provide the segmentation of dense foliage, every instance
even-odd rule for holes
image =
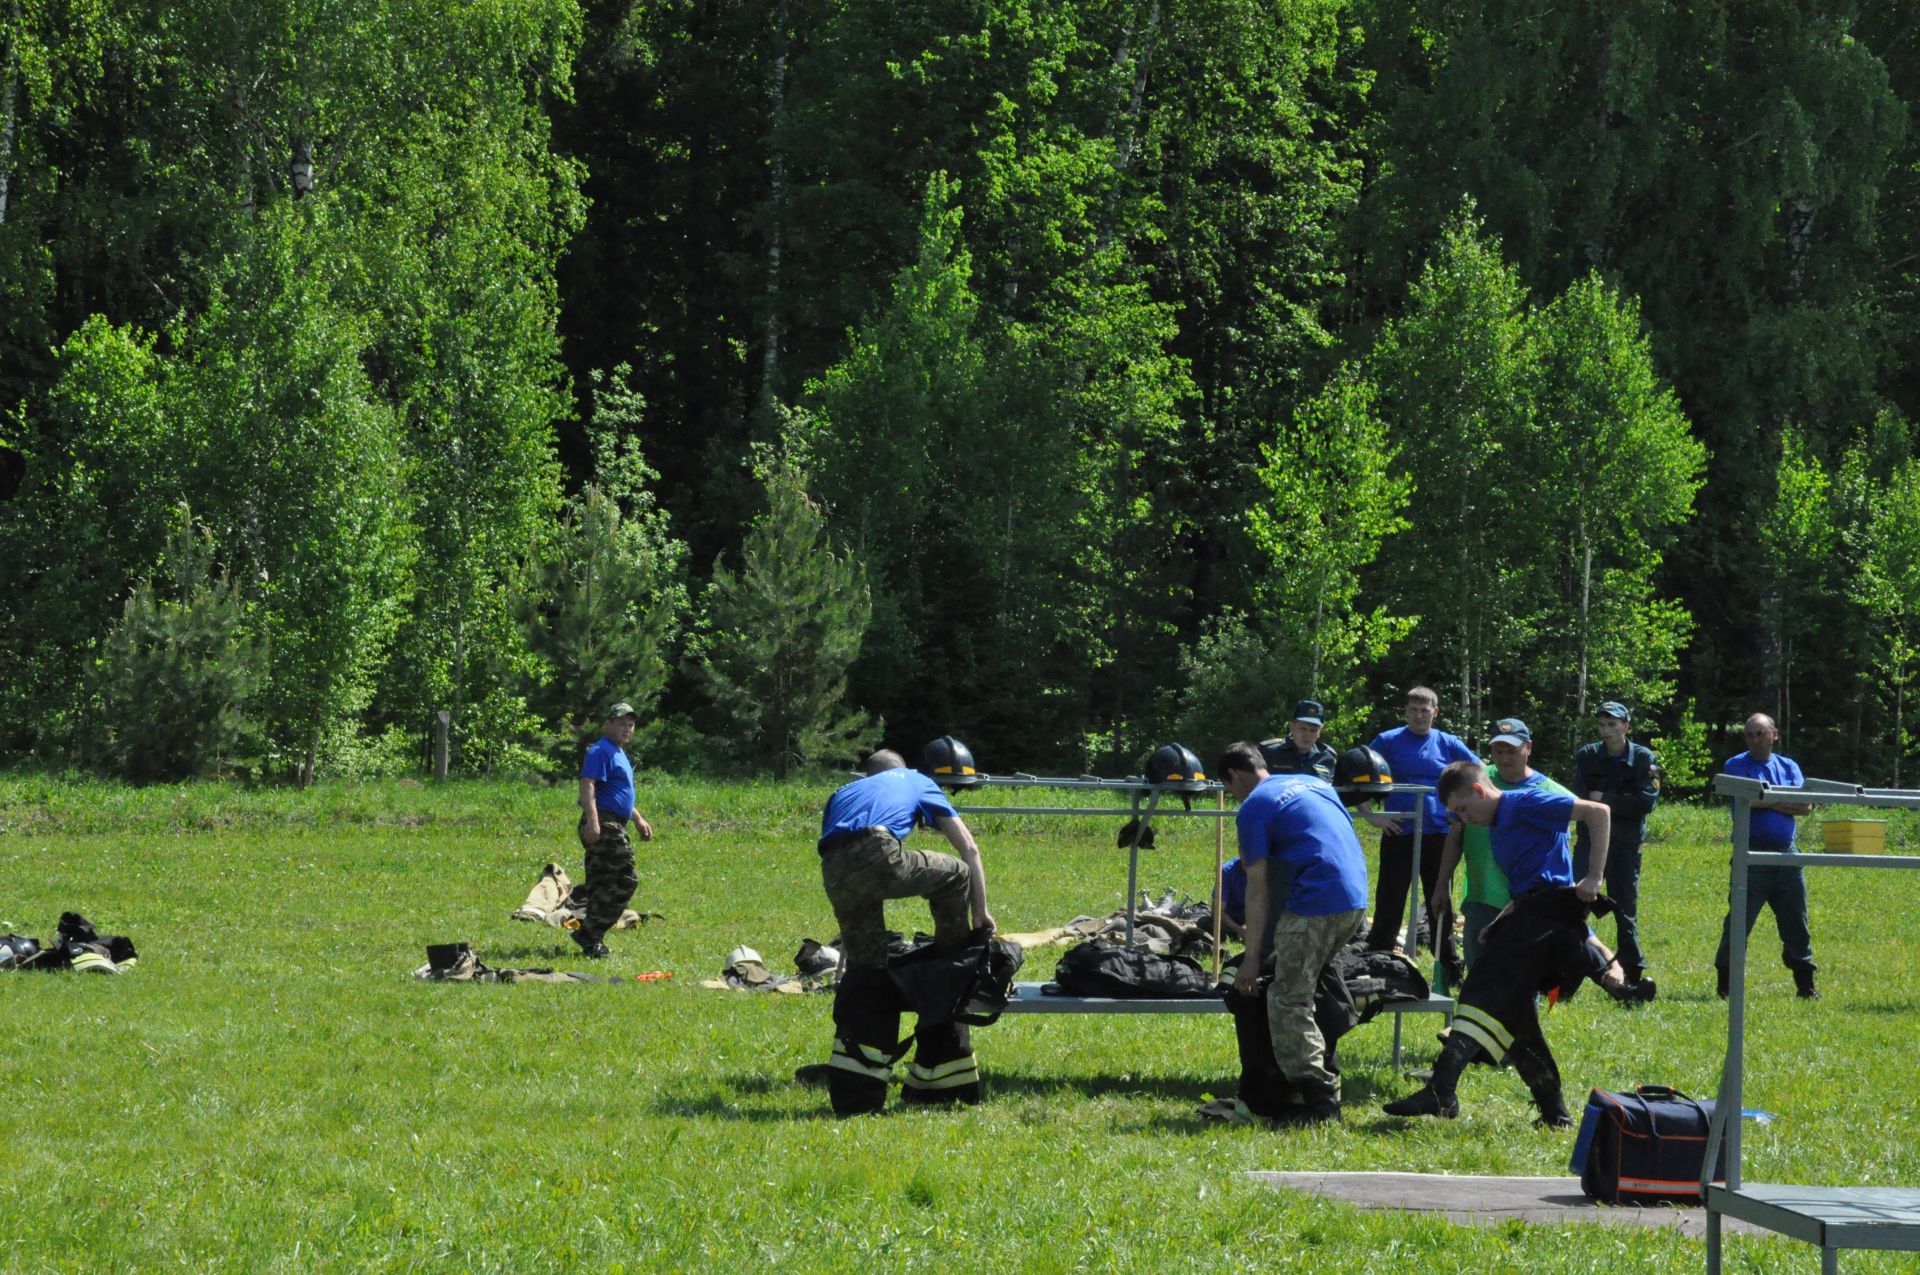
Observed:
[[[882,7],[837,0],[268,0],[255,4],[0,0],[0,753],[155,774],[243,766],[281,777],[419,766],[443,710],[460,769],[538,766],[569,755],[605,698],[642,706],[642,760],[779,769],[841,759],[865,743],[961,735],[989,770],[1132,766],[1163,737],[1275,732],[1294,697],[1326,699],[1337,739],[1390,723],[1406,686],[1436,685],[1448,724],[1474,740],[1501,714],[1526,716],[1548,761],[1567,758],[1600,699],[1630,700],[1680,776],[1709,768],[1746,711],[1773,711],[1810,771],[1885,781],[1912,772],[1920,623],[1914,417],[1920,413],[1920,30],[1913,6],[1778,0],[1670,5],[1433,0],[912,0]],[[177,639],[178,667],[244,653],[245,668],[204,678],[206,713],[150,764],[97,741],[143,733],[107,691]],[[181,504],[210,548],[202,592],[165,592]]]

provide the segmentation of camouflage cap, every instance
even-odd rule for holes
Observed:
[[[624,717],[633,717],[637,719],[637,714],[633,707],[627,702],[623,700],[614,703],[607,709],[604,715],[604,720],[612,720]]]

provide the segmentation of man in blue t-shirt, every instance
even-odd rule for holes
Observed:
[[[571,932],[574,940],[588,957],[603,958],[610,954],[603,938],[619,921],[638,886],[634,852],[624,826],[630,822],[641,841],[651,841],[651,824],[635,810],[634,771],[624,750],[634,736],[638,714],[624,701],[610,705],[604,719],[602,737],[587,749],[580,769],[578,803],[581,810],[578,834],[585,852],[585,878],[580,890],[587,904],[579,927]]]
[[[1240,741],[1227,748],[1220,761],[1222,780],[1241,804],[1235,821],[1241,856],[1247,875],[1245,930],[1246,948],[1234,985],[1235,994],[1249,999],[1257,994],[1265,952],[1273,953],[1273,971],[1265,999],[1274,1060],[1291,1093],[1278,1118],[1282,1123],[1306,1123],[1336,1118],[1340,1103],[1339,1075],[1326,1066],[1326,1042],[1313,1017],[1313,994],[1321,972],[1354,935],[1364,912],[1367,885],[1364,855],[1345,806],[1330,784],[1309,776],[1270,776],[1259,747]]]
[[[1750,935],[1762,906],[1771,907],[1782,946],[1782,960],[1794,977],[1798,996],[1811,999],[1817,997],[1807,898],[1801,866],[1750,865],[1744,930]],[[1804,787],[1803,772],[1793,760],[1774,751],[1779,738],[1778,726],[1768,714],[1755,713],[1745,722],[1744,737],[1748,750],[1727,760],[1723,773],[1759,780],[1778,787]],[[1773,801],[1753,803],[1749,834],[1750,850],[1796,853],[1794,818],[1812,812],[1811,804]],[[1729,995],[1729,958],[1731,913],[1729,909],[1715,958],[1718,995]]]
[[[1561,1128],[1573,1123],[1564,1103],[1559,1070],[1539,1025],[1536,1001],[1542,991],[1570,990],[1586,977],[1619,979],[1618,967],[1590,936],[1584,919],[1599,895],[1612,820],[1607,806],[1530,784],[1502,790],[1489,783],[1478,763],[1451,763],[1439,776],[1437,795],[1451,815],[1487,828],[1494,860],[1509,882],[1513,901],[1484,932],[1485,947],[1460,988],[1454,1020],[1427,1084],[1418,1092],[1385,1105],[1387,1114],[1399,1116],[1434,1115],[1450,1118],[1458,1114],[1457,1083],[1469,1062],[1511,1060],[1537,1105],[1539,1124]],[[1589,873],[1575,882],[1567,826],[1575,818],[1588,827],[1595,850]]]
[[[895,994],[886,983],[888,948],[883,902],[893,898],[926,897],[932,913],[935,947],[951,950],[965,947],[973,928],[990,936],[996,923],[988,910],[984,870],[979,850],[967,826],[933,778],[907,768],[901,754],[883,748],[866,759],[866,777],[841,786],[825,804],[818,847],[823,883],[839,924],[843,962],[834,1007],[835,1037],[826,1077],[834,1110],[843,1116],[881,1110],[894,1061],[900,1010]],[[981,1094],[979,1075],[965,1024],[922,1025],[903,1091],[902,1101],[925,1105],[978,1102]],[[958,856],[907,849],[901,844],[920,826],[930,827],[944,836]]]
[[[1451,910],[1451,890],[1455,866],[1464,862],[1466,883],[1460,910],[1464,918],[1463,935],[1466,967],[1470,970],[1479,957],[1481,933],[1511,901],[1512,893],[1507,877],[1495,859],[1487,829],[1458,820],[1451,821],[1438,869],[1437,888],[1428,903],[1430,917],[1437,928],[1440,918]],[[1502,792],[1524,786],[1535,786],[1571,797],[1572,793],[1531,766],[1531,731],[1522,719],[1510,717],[1498,720],[1487,750],[1494,767],[1486,776],[1489,783]]]
[[[1399,794],[1387,798],[1386,810],[1404,817],[1381,824],[1379,874],[1368,946],[1375,950],[1393,950],[1399,942],[1399,932],[1408,902],[1413,870],[1414,820],[1419,819],[1423,828],[1421,873],[1423,895],[1431,900],[1437,893],[1439,861],[1448,824],[1446,813],[1434,797]],[[1406,725],[1378,734],[1369,745],[1384,758],[1396,783],[1434,786],[1443,768],[1458,760],[1478,764],[1480,759],[1456,736],[1434,728],[1438,706],[1437,692],[1423,685],[1409,690],[1404,707]],[[1464,972],[1449,910],[1438,918],[1440,925],[1434,936],[1436,951],[1450,985],[1458,986]]]

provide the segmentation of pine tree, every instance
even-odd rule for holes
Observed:
[[[139,583],[126,601],[119,624],[108,634],[97,668],[97,692],[106,728],[106,753],[118,775],[136,782],[182,779],[211,772],[234,761],[259,732],[248,708],[267,681],[266,651],[249,633],[249,609],[238,586],[215,567],[211,534],[195,525],[183,504],[165,554],[167,587],[157,588],[151,576]]]
[[[850,554],[837,554],[826,534],[826,515],[808,495],[805,461],[790,448],[779,455],[763,451],[758,469],[768,506],[750,527],[742,546],[738,571],[717,560],[702,603],[702,629],[695,647],[694,670],[716,712],[710,735],[729,747],[736,759],[770,760],[778,777],[831,755],[878,728],[875,722],[845,704],[846,672],[859,653],[873,610],[863,568]]]
[[[671,670],[670,652],[679,635],[688,603],[684,578],[685,545],[669,533],[666,513],[657,506],[652,488],[657,479],[628,431],[639,426],[644,403],[629,384],[630,368],[622,364],[608,378],[593,374],[594,481],[575,497],[536,550],[518,609],[530,649],[543,661],[546,676],[526,689],[527,703],[554,732],[556,753],[569,757],[598,724],[600,711],[615,699],[634,706],[641,723],[629,750],[641,757],[660,732],[653,713]]]

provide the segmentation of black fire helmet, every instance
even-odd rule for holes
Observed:
[[[918,769],[943,787],[956,789],[976,787],[982,783],[984,777],[977,772],[972,753],[964,743],[949,735],[943,735],[928,744],[923,751]]]

